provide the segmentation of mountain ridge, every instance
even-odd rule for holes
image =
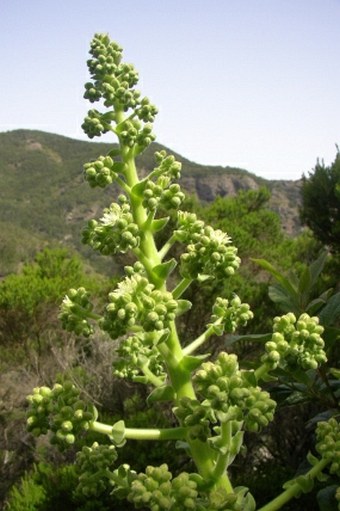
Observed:
[[[7,225],[21,233],[26,232],[39,244],[39,240],[53,240],[57,242],[66,242],[80,250],[80,238],[79,233],[86,220],[96,216],[115,199],[109,186],[106,190],[91,189],[83,179],[82,168],[83,164],[107,153],[115,145],[111,143],[79,140],[38,130],[19,129],[0,133],[0,221],[2,226]],[[269,207],[280,215],[284,228],[288,234],[293,235],[299,231],[298,207],[300,198],[300,181],[282,180],[269,180],[259,177],[244,169],[229,167],[202,165],[191,161],[160,144],[154,142],[144,153],[137,158],[137,166],[145,174],[155,166],[154,152],[163,149],[175,156],[182,164],[181,186],[185,191],[196,195],[202,201],[209,202],[218,196],[232,196],[241,190],[256,189],[262,186],[267,186],[271,192]],[[7,253],[5,245],[11,237],[14,244],[13,236],[5,235],[3,228],[0,237],[0,257]]]

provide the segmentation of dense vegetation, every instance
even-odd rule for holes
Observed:
[[[336,253],[340,253],[340,152],[337,146],[337,153],[334,162],[329,166],[325,166],[324,162],[318,161],[313,171],[309,173],[308,178],[304,176],[301,190],[302,198],[302,203],[300,213],[302,221],[310,228],[318,239]]]
[[[104,143],[80,141],[39,131],[17,130],[0,134],[0,277],[17,270],[20,263],[33,257],[35,252],[48,244],[60,242],[71,248],[81,252],[96,268],[111,274],[113,266],[81,244],[79,233],[87,219],[99,212],[112,193],[89,188],[84,181],[81,170],[84,162],[92,160],[98,154],[108,152],[112,146]],[[176,158],[183,164],[182,175],[183,188],[192,195],[197,195],[202,201],[211,201],[216,195],[233,195],[240,190],[255,189],[264,185],[272,191],[270,207],[280,214],[285,229],[289,232],[296,232],[298,225],[299,182],[266,181],[240,169],[204,166],[193,163],[180,156],[175,154]],[[163,146],[155,143],[137,158],[138,166],[146,173],[152,169],[154,162],[153,151],[161,150]]]

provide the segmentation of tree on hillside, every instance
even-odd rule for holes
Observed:
[[[48,329],[53,330],[59,325],[58,310],[61,298],[70,288],[80,281],[93,286],[94,279],[86,275],[81,259],[76,255],[70,254],[65,248],[45,248],[44,250],[36,254],[35,260],[24,265],[20,273],[7,276],[0,284],[0,345],[5,345],[20,343],[26,346],[28,341],[37,342],[40,350],[42,338]]]
[[[301,190],[302,198],[302,205],[300,209],[300,218],[313,232],[317,239],[329,247],[332,252],[340,252],[340,152],[337,146],[337,153],[334,162],[329,166],[325,166],[324,162],[318,161],[313,171],[309,173],[308,177],[304,176]]]

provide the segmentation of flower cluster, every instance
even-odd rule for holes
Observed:
[[[164,377],[164,367],[157,347],[147,338],[149,337],[147,333],[141,333],[134,336],[129,337],[123,340],[117,351],[119,358],[114,364],[114,374],[121,378],[127,378],[140,381],[140,376],[143,372],[143,368],[146,368],[158,377]]]
[[[172,479],[172,475],[165,463],[157,467],[150,466],[146,467],[145,473],[141,473],[132,481],[129,494],[128,492],[127,500],[132,503],[138,508],[146,506],[152,511],[160,511],[164,510],[175,511],[200,510],[205,509],[199,505],[198,492],[198,485],[196,479],[200,479],[197,474],[189,474],[184,472]]]
[[[273,419],[276,403],[272,400],[267,392],[262,390],[257,386],[254,373],[240,370],[236,355],[221,352],[214,363],[210,361],[203,363],[201,368],[196,373],[194,377],[194,382],[196,387],[204,399],[203,404],[211,408],[220,422],[226,422],[230,420],[244,421],[246,429],[250,431],[258,431],[269,424]]]
[[[84,172],[85,178],[88,182],[91,187],[99,186],[99,187],[103,188],[112,183],[117,177],[121,169],[121,162],[114,162],[110,156],[101,156],[95,161],[84,164]]]
[[[83,242],[89,245],[94,249],[105,255],[109,254],[124,253],[139,246],[140,240],[140,235],[138,226],[133,220],[130,206],[123,194],[119,198],[121,205],[114,203],[108,208],[105,209],[102,218],[98,221],[94,220],[90,220],[87,226],[83,231]]]
[[[151,211],[155,211],[160,204],[165,210],[172,209],[177,209],[183,201],[185,197],[184,193],[181,190],[180,185],[173,183],[171,185],[171,179],[167,176],[160,176],[156,182],[149,180],[147,182],[143,194],[143,206]]]
[[[99,445],[96,441],[91,447],[83,446],[82,450],[77,453],[76,460],[76,469],[79,474],[78,483],[75,492],[75,496],[98,497],[109,490],[108,489],[112,471],[117,457],[117,452],[114,445]]]
[[[112,492],[119,496],[123,496],[137,508],[147,508],[153,511],[223,511],[254,511],[256,506],[253,498],[246,487],[238,487],[231,493],[222,488],[216,488],[207,493],[203,490],[204,482],[200,474],[183,472],[174,478],[165,463],[158,467],[148,466],[145,472],[137,474],[130,470],[128,466],[122,466],[113,474],[114,480],[118,482],[117,488]],[[118,477],[120,471],[122,476]]]
[[[64,298],[60,308],[59,318],[60,318],[64,329],[71,331],[79,335],[83,335],[84,337],[88,337],[93,333],[93,329],[88,319],[92,312],[93,306],[89,299],[89,295],[85,288],[82,287],[77,289],[70,289],[68,293]]]
[[[210,424],[216,422],[215,414],[208,403],[202,403],[198,400],[187,397],[184,397],[179,400],[178,406],[173,409],[174,413],[182,425],[188,427],[189,429],[188,435],[190,439],[198,439],[204,442],[210,437],[211,433]]]
[[[335,474],[340,478],[340,423],[333,417],[327,421],[319,422],[316,429],[316,435],[317,439],[316,450],[320,453],[322,457],[330,462],[330,473]]]
[[[148,279],[137,272],[131,276],[125,277],[118,285],[116,289],[109,294],[109,299],[110,303],[107,305],[102,326],[104,330],[108,332],[113,339],[125,334],[129,331],[142,327],[146,332],[157,331],[161,331],[167,328],[170,321],[175,319],[178,304],[170,292],[155,289],[154,285],[150,283]]]
[[[240,263],[240,259],[237,255],[237,249],[231,243],[230,237],[219,229],[215,230],[210,226],[204,226],[200,232],[192,233],[192,241],[187,247],[187,252],[181,255],[181,268],[180,266],[181,275],[186,278],[195,279],[201,276],[207,276],[218,279],[223,279],[226,277],[234,274]],[[193,222],[192,228],[197,229],[198,225],[197,222]]]
[[[293,313],[289,313],[280,317],[275,317],[274,320],[273,334],[271,340],[267,342],[265,346],[266,352],[262,358],[262,362],[266,363],[273,369],[279,366],[284,367],[287,365],[293,366],[297,365],[304,369],[315,369],[327,360],[326,354],[324,350],[324,342],[321,336],[324,330],[320,324],[318,317],[311,317],[305,313],[300,316],[298,321]]]
[[[235,295],[232,300],[225,299],[218,296],[213,307],[211,321],[210,325],[214,327],[214,332],[218,335],[222,335],[223,332],[232,333],[240,326],[245,326],[249,320],[253,319],[253,314],[248,303],[242,303],[239,297]]]
[[[156,138],[152,132],[152,126],[149,122],[143,126],[141,122],[137,119],[128,119],[119,124],[116,129],[116,133],[120,140],[122,144],[126,146],[131,148],[138,145],[138,152],[140,152],[150,144]]]
[[[168,155],[165,150],[155,152],[155,157],[157,165],[152,172],[152,176],[156,176],[157,177],[162,175],[168,177],[172,180],[176,180],[180,178],[180,174],[182,166],[180,162],[176,161],[175,157],[172,155]]]
[[[68,382],[62,384],[55,384],[53,388],[43,386],[34,389],[32,394],[27,397],[29,403],[28,416],[27,420],[28,428],[35,436],[52,432],[52,437],[51,442],[58,444],[63,447],[67,444],[73,444],[78,434],[83,431],[88,429],[90,424],[95,418],[95,412],[94,408],[90,409],[86,406],[85,402],[80,399],[80,392],[72,383]]]
[[[177,218],[177,228],[174,233],[177,240],[186,244],[190,244],[194,242],[197,238],[203,231],[205,225],[203,221],[198,219],[196,214],[184,211],[178,211]]]
[[[122,62],[122,49],[115,43],[110,41],[109,36],[102,34],[96,34],[92,41],[90,52],[92,56],[88,61],[88,67],[93,81],[86,83],[84,97],[91,102],[103,100],[105,106],[124,111],[133,110],[133,114],[130,119],[125,121],[120,125],[114,111],[102,114],[96,110],[91,109],[82,126],[90,138],[100,135],[110,130],[112,121],[118,123],[117,134],[123,143],[130,147],[135,145],[139,147],[139,152],[149,145],[155,139],[150,125],[144,126],[140,123],[152,123],[158,110],[146,97],[142,98],[140,92],[134,88],[138,81],[138,74],[132,65]]]
[[[93,138],[102,134],[104,134],[111,130],[111,125],[110,120],[102,114],[96,109],[90,109],[85,117],[82,127],[84,131],[88,136],[89,138]]]

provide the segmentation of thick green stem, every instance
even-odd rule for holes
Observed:
[[[129,194],[131,209],[134,221],[138,225],[141,235],[141,241],[139,247],[135,252],[138,258],[145,268],[149,279],[158,289],[166,290],[166,278],[162,279],[153,272],[153,268],[161,263],[163,258],[174,241],[172,237],[159,253],[157,249],[148,213],[142,202],[141,198],[133,193],[133,187],[139,183],[133,149],[122,146],[122,157],[125,164],[125,172],[126,184],[132,190]],[[167,367],[170,380],[175,392],[177,405],[181,398],[185,397],[196,400],[196,397],[191,378],[191,372],[183,365],[184,355],[179,339],[175,322],[170,322],[170,334],[166,342],[158,347]],[[226,473],[222,474],[218,479],[214,478],[214,472],[216,461],[216,452],[205,442],[186,438],[194,461],[200,474],[215,487],[224,487],[228,492],[232,492],[231,484]],[[165,435],[167,440],[173,435],[172,439],[183,438],[183,432],[188,430],[184,428],[176,428],[173,433],[168,430],[143,430],[137,430],[126,428],[125,433],[125,438],[158,439]],[[177,289],[174,297],[178,298],[190,283],[189,279],[184,279]],[[118,123],[124,121],[124,111],[116,111],[116,119]],[[93,428],[100,429],[99,423],[93,423]],[[104,426],[104,432],[109,434]]]
[[[219,453],[214,471],[214,475],[216,479],[219,479],[226,471],[228,467],[229,456],[229,452],[231,444],[232,436],[232,424],[230,420],[226,423],[221,423],[221,436],[225,447],[228,447],[226,454]]]
[[[159,251],[159,255],[162,261],[164,258],[175,243],[177,240],[175,236],[176,235],[174,235],[169,238],[169,239],[163,246]]]
[[[263,379],[267,376],[269,372],[272,368],[271,365],[267,364],[268,363],[263,363],[262,365],[258,367],[255,371],[255,375],[258,382],[259,381]]]
[[[185,278],[183,278],[173,290],[172,293],[173,297],[176,299],[180,298],[185,291],[191,284],[193,281],[193,279]]]
[[[298,482],[294,483],[277,497],[267,504],[259,509],[258,511],[276,511],[280,509],[288,502],[294,497],[298,497],[301,492],[301,487]],[[321,459],[312,469],[305,474],[305,477],[312,479],[314,479],[317,475],[321,473],[323,469],[327,466],[329,460]]]
[[[220,324],[222,320],[218,319],[214,324],[210,325],[206,331],[202,333],[202,334],[183,349],[183,353],[186,355],[192,354],[192,353],[209,339],[214,333],[214,326]]]

